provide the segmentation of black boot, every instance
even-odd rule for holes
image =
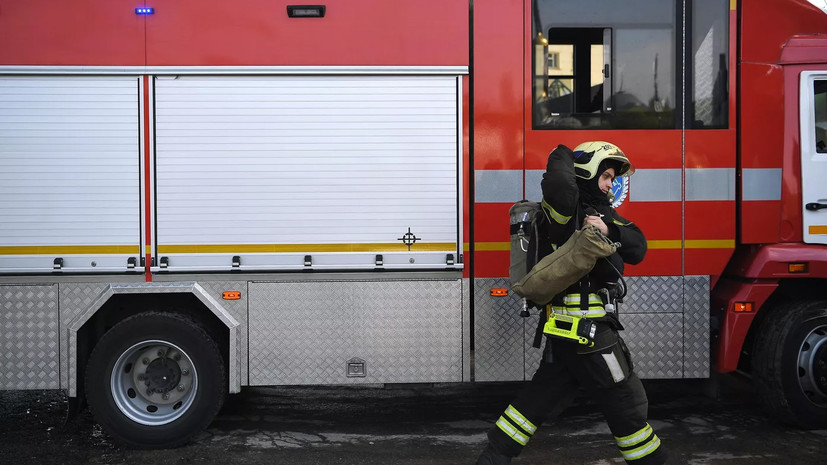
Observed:
[[[489,443],[489,445],[486,448],[477,459],[476,465],[507,465],[511,464],[511,457],[506,456],[499,453],[494,450]]]

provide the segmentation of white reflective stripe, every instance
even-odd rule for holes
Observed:
[[[685,197],[687,201],[730,201],[735,200],[735,168],[687,168],[685,171]]]
[[[659,446],[660,442],[659,438],[655,435],[651,441],[650,440],[648,444],[635,449],[625,451],[621,450],[621,452],[625,460],[634,460],[639,459],[654,452]]]
[[[542,199],[542,190],[541,185],[542,177],[545,172],[545,168],[541,170],[525,170],[525,199]]]
[[[662,202],[674,201],[679,202],[682,200],[682,169],[639,169],[635,171],[635,175],[629,178],[629,187],[630,195],[629,202],[638,202],[642,201],[647,202],[653,201]]]
[[[606,354],[601,354],[607,365],[615,383],[617,383],[625,379],[625,376],[617,358],[614,352]]]
[[[742,199],[745,201],[776,201],[781,199],[782,168],[746,168],[742,170]]]
[[[475,178],[475,186],[474,199],[476,203],[513,203],[523,198],[523,172],[520,170],[475,170],[474,174]]]
[[[580,305],[580,294],[570,294],[563,297],[564,305],[569,306]],[[589,304],[603,305],[603,301],[597,294],[591,293],[589,296]]]
[[[564,307],[552,306],[551,308],[554,313],[573,316],[588,317],[592,318],[597,317],[601,317],[607,315],[603,307],[590,307],[588,310],[584,311],[578,308],[572,307]]]
[[[615,437],[616,442],[619,447],[625,447],[638,444],[647,437],[648,437],[652,430],[651,426],[647,423],[645,427],[637,432],[625,437]]]
[[[509,405],[505,412],[505,414],[526,431],[533,435],[536,431],[537,427],[529,421],[518,411],[510,405]]]
[[[682,198],[682,171],[679,167],[672,169],[636,169],[634,176],[628,177],[630,197],[625,202],[648,202],[652,201],[665,202],[680,202]],[[544,170],[525,170],[525,199],[538,199],[542,198],[541,182],[544,171]]]
[[[517,430],[504,418],[501,416],[497,422],[496,425],[516,442],[524,446],[526,445],[529,439],[528,437]]]

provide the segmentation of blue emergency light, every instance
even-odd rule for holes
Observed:
[[[148,7],[139,7],[135,8],[135,13],[138,15],[149,15],[154,14],[154,8]]]

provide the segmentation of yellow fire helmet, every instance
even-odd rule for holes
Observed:
[[[596,172],[601,162],[605,160],[614,160],[620,162],[621,166],[615,177],[630,176],[634,173],[634,168],[629,160],[619,147],[613,144],[602,141],[590,141],[581,144],[574,148],[574,153],[575,159],[574,163],[576,176],[585,179],[591,179],[598,175]]]

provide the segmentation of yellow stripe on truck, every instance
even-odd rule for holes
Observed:
[[[134,255],[139,254],[140,250],[138,245],[111,245],[107,246],[89,245],[43,245],[39,246],[0,246],[0,255],[108,255],[127,254]]]
[[[684,241],[678,240],[647,240],[649,250],[659,250],[680,249],[685,242],[685,249],[720,249],[735,248],[735,243],[734,239],[724,239],[720,240],[688,240]],[[475,251],[510,251],[510,242],[475,242]],[[825,227],[824,234],[827,234],[827,227]],[[466,246],[465,250],[468,250]]]
[[[158,254],[226,253],[315,253],[348,252],[443,252],[456,252],[456,243],[419,243],[411,244],[410,251],[406,245],[399,243],[313,244],[216,244],[194,245],[158,245]]]

